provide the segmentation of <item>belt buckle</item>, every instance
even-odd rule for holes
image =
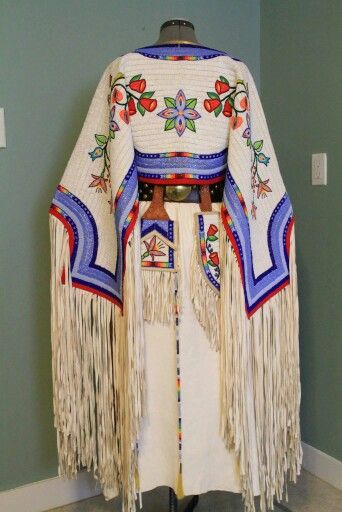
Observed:
[[[190,185],[166,185],[165,188],[165,198],[171,201],[182,201],[188,197],[194,186]]]

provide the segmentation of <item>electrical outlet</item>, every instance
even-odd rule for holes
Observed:
[[[321,153],[319,154],[312,154],[312,185],[327,185],[327,153]]]

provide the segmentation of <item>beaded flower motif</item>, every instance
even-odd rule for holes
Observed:
[[[178,135],[181,136],[187,128],[192,131],[196,132],[195,120],[199,119],[201,116],[195,109],[197,99],[195,98],[186,99],[185,95],[182,89],[180,89],[175,98],[169,97],[164,97],[166,108],[159,112],[157,115],[166,119],[164,131],[175,129]]]

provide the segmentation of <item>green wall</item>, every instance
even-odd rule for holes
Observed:
[[[55,433],[53,428],[50,359],[49,247],[48,210],[54,190],[60,179],[80,130],[96,85],[106,65],[118,55],[140,46],[154,43],[158,38],[160,25],[171,17],[185,17],[194,23],[199,41],[203,44],[227,50],[247,63],[259,85],[260,43],[260,0],[243,1],[211,0],[209,9],[207,0],[185,1],[171,1],[57,0],[0,0],[0,106],[5,108],[8,149],[0,149],[1,187],[1,285],[0,402],[0,491],[57,474]]]
[[[341,235],[342,229],[341,216],[342,212],[341,131],[342,126],[341,95],[342,70],[341,59],[342,4],[340,0],[289,0],[285,1],[261,0],[261,84],[264,107],[278,159],[293,205],[296,218],[296,233],[298,268],[302,381],[302,436],[304,441],[342,461],[342,380],[341,363],[342,359],[341,270],[342,252]],[[311,153],[327,152],[328,162],[328,186],[311,186]]]

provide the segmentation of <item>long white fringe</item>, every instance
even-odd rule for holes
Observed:
[[[190,260],[190,294],[193,305],[193,309],[200,324],[204,330],[208,339],[211,348],[218,352],[220,346],[219,327],[220,329],[219,312],[219,294],[212,289],[203,274],[202,264],[199,260],[199,256],[198,239],[196,231],[197,227],[194,222],[195,229],[193,235],[193,245]]]
[[[140,247],[134,233],[127,246],[124,315],[105,299],[71,286],[69,245],[67,232],[59,220],[50,214],[51,256],[51,330],[54,414],[58,441],[59,475],[73,478],[83,465],[100,481],[106,500],[123,493],[122,512],[135,512],[135,494],[137,490],[137,442],[141,417],[144,413],[144,371],[143,320],[135,304],[141,300],[139,278]],[[221,290],[221,348],[220,352],[221,396],[221,432],[227,447],[234,449],[239,461],[242,491],[246,512],[255,512],[246,397],[248,362],[252,364],[254,402],[258,460],[259,487],[261,492],[260,507],[262,512],[269,508],[273,509],[273,499],[281,500],[287,475],[294,483],[300,471],[302,459],[299,418],[300,394],[299,365],[297,272],[295,258],[295,236],[293,225],[290,242],[290,284],[274,296],[255,313],[249,321],[246,316],[240,274],[233,248],[222,229],[220,232]],[[65,268],[65,284],[61,284],[60,277]]]
[[[246,512],[254,512],[255,508],[251,462],[251,441],[249,436],[247,403],[248,367],[252,365],[253,392],[260,493],[260,510],[264,512],[268,509],[273,510],[273,499],[281,500],[285,489],[285,496],[287,500],[287,478],[294,482],[300,471],[302,459],[299,416],[301,393],[299,369],[299,355],[298,322],[299,315],[296,262],[295,257],[295,230],[292,226],[289,261],[290,269],[290,283],[256,311],[250,320],[246,316],[240,272],[233,248],[222,228],[220,236],[221,268],[221,349],[220,353],[221,425],[221,434],[228,449],[234,449],[239,462],[242,493]]]
[[[178,280],[180,277],[180,272],[174,272],[161,269],[156,270],[146,269],[142,268],[141,273],[142,278],[143,300],[143,309],[144,319],[149,322],[157,322],[165,324],[169,324],[173,322],[174,314],[174,297],[177,274],[178,273]]]
[[[140,286],[135,286],[137,263],[140,259],[139,244],[134,242],[134,231],[127,245],[124,291],[124,314],[115,306],[107,300],[94,294],[73,287],[71,283],[68,235],[62,223],[51,214],[49,218],[51,245],[51,333],[54,422],[57,432],[57,440],[59,467],[59,475],[68,478],[74,478],[81,466],[85,466],[100,483],[106,500],[113,498],[122,492],[122,512],[136,512],[135,501],[137,478],[137,443],[141,418],[144,412],[143,392],[145,380],[144,370],[143,321],[136,308]],[[61,283],[61,271],[65,268],[65,284]]]

